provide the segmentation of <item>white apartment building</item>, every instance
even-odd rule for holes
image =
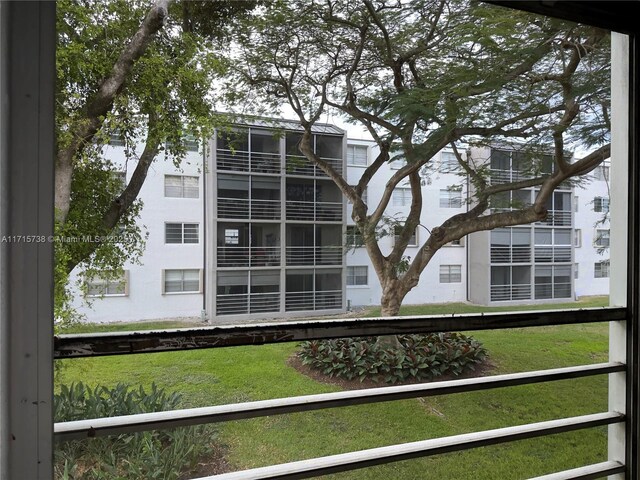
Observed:
[[[295,121],[254,121],[220,133],[209,142],[207,158],[194,143],[180,169],[161,157],[154,162],[140,195],[145,203],[139,221],[150,232],[141,265],[125,265],[125,276],[120,283],[92,279],[87,297],[77,294],[74,307],[90,321],[101,322],[143,320],[180,317],[205,318],[215,324],[340,313],[348,309],[379,304],[382,290],[364,248],[351,246],[355,232],[350,207],[332,181],[321,170],[308,164],[296,148],[302,131]],[[466,302],[495,305],[567,301],[581,296],[608,294],[608,165],[603,165],[582,185],[557,190],[551,203],[549,219],[538,224],[477,233],[441,249],[423,272],[419,285],[405,297],[404,304]],[[423,213],[414,240],[405,252],[412,259],[431,229],[468,207],[468,180],[457,173],[455,156],[446,150],[439,153],[431,168],[423,174]],[[313,132],[315,151],[354,184],[377,153],[375,142],[347,139],[345,131],[328,124],[318,124]],[[489,162],[492,182],[517,178],[516,154],[507,148],[470,149],[471,156]],[[387,180],[400,165],[396,160],[385,165],[371,181],[366,192],[366,204],[377,206]],[[400,221],[408,214],[411,199],[409,187],[401,184],[394,191],[386,215]],[[134,168],[125,161],[123,146],[109,145],[104,152],[129,177]],[[511,201],[532,201],[535,190],[517,192]],[[393,247],[393,234],[379,239],[384,254]]]

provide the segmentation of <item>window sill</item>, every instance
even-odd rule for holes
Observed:
[[[178,295],[197,295],[202,294],[202,291],[187,291],[185,292],[162,292],[162,295],[171,295],[169,296]]]

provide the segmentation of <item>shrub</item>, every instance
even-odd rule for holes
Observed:
[[[211,442],[205,436],[212,437],[213,432],[210,427],[185,427],[168,430],[160,430],[68,441],[58,444],[55,453],[55,477],[63,480],[135,478],[174,480],[193,468],[199,459],[211,452]],[[89,387],[80,382],[61,386],[60,393],[54,396],[54,419],[59,422],[102,417],[144,413],[175,409],[179,406],[180,396],[176,393],[168,393],[152,384],[148,393],[141,386],[136,389],[122,383],[111,389],[105,386]]]
[[[486,358],[487,352],[480,342],[471,337],[458,333],[437,333],[424,335],[398,335],[400,347],[396,348],[381,345],[375,337],[364,337],[344,338],[303,342],[298,353],[302,363],[322,372],[330,377],[344,378],[349,380],[358,379],[362,381],[366,379],[376,382],[382,381],[393,384],[406,381],[428,381],[440,376],[447,375],[457,376],[471,370]]]

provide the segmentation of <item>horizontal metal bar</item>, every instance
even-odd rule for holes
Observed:
[[[194,480],[247,480],[270,479],[299,479],[346,471],[399,461],[504,443],[615,423],[624,422],[624,415],[616,412],[603,413],[549,421],[440,438],[371,449],[329,456],[207,477],[202,477]]]
[[[54,338],[55,359],[156,352],[288,342],[327,338],[455,331],[485,330],[588,323],[625,320],[628,316],[626,308],[590,308],[580,310],[511,312],[442,315],[436,316],[415,316],[311,320],[304,320],[258,324],[234,325],[146,331],[59,335]]]
[[[603,478],[608,475],[612,475],[625,472],[625,466],[618,462],[610,461],[600,463],[555,473],[550,474],[529,479],[530,480],[587,480]]]
[[[399,386],[385,387],[311,395],[207,407],[94,419],[58,423],[54,425],[55,439],[61,441],[163,428],[167,428],[252,418],[271,415],[308,411],[437,395],[466,392],[576,378],[624,371],[626,366],[619,363],[603,363],[597,364],[474,378]]]

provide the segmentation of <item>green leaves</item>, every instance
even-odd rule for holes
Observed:
[[[169,430],[148,431],[138,433],[65,442],[57,446],[55,453],[56,478],[72,480],[77,479],[91,480],[136,478],[174,480],[191,471],[202,457],[209,453],[215,436],[211,427],[188,427]],[[59,393],[54,396],[54,421],[71,421],[89,418],[109,417],[169,410],[179,408],[181,396],[175,392],[169,393],[153,384],[148,391],[141,386],[134,388],[121,383],[111,388],[102,385],[90,386],[78,381],[70,385],[62,384]]]
[[[303,342],[297,354],[304,365],[308,365],[328,376],[361,381],[367,380],[378,382],[382,373],[385,382],[393,384],[405,381],[429,381],[444,375],[458,376],[471,370],[486,359],[487,353],[481,343],[471,337],[456,333],[440,333],[424,335],[399,335],[400,348],[388,348],[381,345],[375,337],[359,337]]]

